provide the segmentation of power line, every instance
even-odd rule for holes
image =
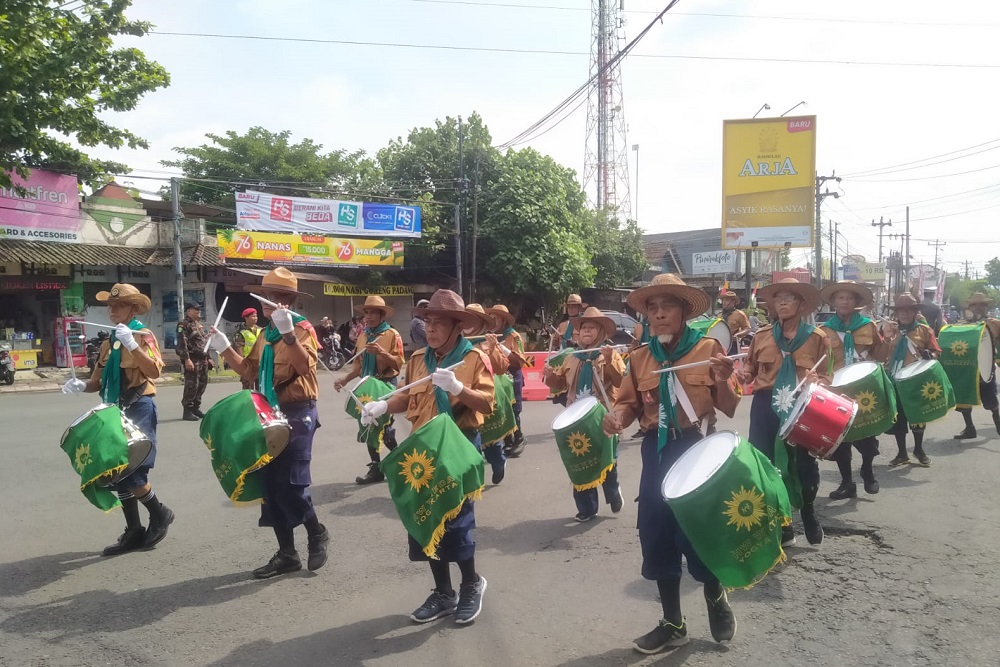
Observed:
[[[999,142],[1000,138],[998,138],[971,146],[924,158],[909,162],[846,174],[843,175],[844,178],[859,176],[876,175],[875,172],[891,170],[932,160],[957,154]]]
[[[881,183],[902,182],[926,180],[930,180],[974,173],[1000,168],[1000,164],[998,164],[971,170],[946,174],[942,174],[920,177],[913,177],[897,179],[850,179],[854,182],[865,183]]]
[[[855,209],[858,211],[876,211],[905,206],[942,200],[991,189],[1000,188],[1000,184],[996,184],[974,189],[927,199],[903,202],[895,204],[869,207]]]

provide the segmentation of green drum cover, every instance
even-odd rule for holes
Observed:
[[[384,435],[392,421],[392,415],[388,414],[382,415],[372,426],[362,426],[361,421],[361,407],[349,394],[345,406],[345,411],[358,422],[357,442],[365,443],[370,450],[378,452],[384,443]],[[353,393],[363,405],[374,400],[378,400],[395,390],[390,384],[373,377],[368,377],[353,389]]]
[[[481,433],[482,444],[485,447],[501,441],[516,430],[516,419],[514,409],[515,400],[513,382],[509,375],[505,374],[494,375],[495,393],[495,404],[493,412],[486,416]]]
[[[833,390],[855,401],[858,405],[858,411],[852,426],[844,438],[844,442],[853,442],[869,437],[884,434],[896,421],[897,411],[895,390],[882,365],[871,362],[860,362],[839,370],[835,373]],[[869,367],[872,372],[843,384],[838,383],[842,375],[849,376]]]
[[[936,360],[925,360],[912,363],[901,369],[895,381],[897,386],[902,409],[911,424],[925,424],[945,417],[956,405],[955,391],[942,365]]]
[[[985,323],[965,325],[946,325],[941,331],[938,340],[941,350],[940,361],[953,387],[957,407],[973,407],[981,403],[980,388],[980,371],[978,351],[984,336]],[[986,340],[991,340],[987,335]]]
[[[114,405],[102,405],[70,427],[63,436],[60,446],[69,458],[74,470],[80,477],[80,490],[90,503],[102,510],[108,511],[119,505],[117,495],[99,484],[97,480],[126,469],[129,463],[127,441],[123,430],[120,409]]]
[[[210,453],[213,470],[225,494],[233,503],[248,503],[263,499],[263,484],[256,472],[273,459],[268,450],[264,432],[249,390],[243,390],[220,400],[207,411],[200,424],[199,434]]]
[[[564,467],[575,490],[582,491],[600,486],[615,463],[616,458],[617,438],[610,438],[603,433],[602,422],[607,410],[593,397],[587,397],[576,401],[562,411],[553,422],[553,432]]]

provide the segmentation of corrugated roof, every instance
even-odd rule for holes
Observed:
[[[0,240],[0,261],[34,263],[143,266],[150,257],[151,249],[120,246],[91,244],[79,244]]]
[[[198,245],[193,247],[182,249],[183,264],[187,266],[222,266],[224,262],[220,260],[217,246]],[[174,254],[173,249],[156,249],[148,259],[147,264],[161,266],[174,266]]]

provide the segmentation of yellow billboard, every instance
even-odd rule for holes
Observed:
[[[404,243],[399,241],[318,236],[239,230],[226,230],[218,234],[218,243],[221,256],[225,259],[256,260],[301,265],[402,267],[404,258]]]
[[[328,282],[324,284],[324,296],[330,296],[353,297],[382,296],[402,297],[411,296],[415,293],[411,285],[389,285],[376,288],[366,288],[354,285],[348,285]]]
[[[815,162],[816,116],[788,117],[725,121],[723,141],[723,192],[722,249],[740,249],[786,247],[812,247],[815,215]]]

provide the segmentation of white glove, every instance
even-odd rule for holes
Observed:
[[[443,389],[448,393],[454,396],[458,396],[464,388],[464,384],[458,380],[455,374],[451,370],[443,369],[437,369],[432,375],[432,384]]]
[[[512,350],[511,350],[502,344],[500,344],[500,348],[501,352],[505,357],[509,357],[512,353]]]
[[[231,347],[231,344],[227,336],[221,332],[217,331],[213,331],[209,337],[209,347],[217,353],[222,354],[227,349]]]
[[[372,401],[364,405],[362,409],[361,423],[364,427],[373,425],[377,422],[378,418],[382,416],[387,412],[388,406],[387,402],[382,400]]]
[[[68,395],[83,392],[87,386],[86,382],[77,378],[73,378],[65,383],[62,388],[62,392]]]
[[[118,324],[115,328],[115,334],[116,338],[124,347],[130,351],[133,351],[139,347],[138,343],[135,339],[132,331],[126,324]]]
[[[282,335],[292,333],[294,329],[294,324],[291,312],[287,309],[275,309],[271,315],[271,320]]]

